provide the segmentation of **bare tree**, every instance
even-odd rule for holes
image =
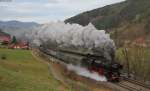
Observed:
[[[125,58],[125,62],[127,69],[127,76],[130,77],[130,70],[129,61],[128,48],[124,48],[123,51],[122,51]]]

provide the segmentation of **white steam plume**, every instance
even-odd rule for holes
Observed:
[[[32,35],[33,38],[34,36],[36,40],[37,38],[41,39],[43,41],[49,41],[47,40],[56,41],[58,44],[63,45],[67,45],[82,46],[90,48],[102,46],[106,43],[108,42],[108,44],[114,45],[112,40],[110,39],[108,34],[106,34],[104,30],[99,30],[99,31],[90,23],[88,26],[84,27],[77,24],[66,24],[63,22],[56,22],[58,23],[53,23],[45,24],[42,26],[38,28],[37,27],[37,31],[34,31]]]
[[[89,72],[86,68],[81,67],[72,65],[73,64],[69,64],[68,66],[67,64],[67,68],[70,70],[75,72],[79,75],[89,78],[93,79],[97,81],[107,81],[106,77],[98,75],[98,73],[93,73]]]
[[[43,26],[38,27],[32,31],[28,32],[26,35],[26,36],[30,41],[31,39],[33,44],[34,43],[39,46],[39,45],[48,44],[50,47],[53,43],[54,44],[60,47],[68,47],[72,46],[74,47],[81,48],[89,50],[95,50],[95,49],[99,51],[99,54],[101,54],[105,56],[108,60],[112,60],[111,59],[110,53],[113,53],[115,50],[115,46],[113,40],[111,39],[110,38],[109,34],[106,34],[104,30],[97,30],[91,23],[88,25],[84,27],[78,24],[65,24],[64,22],[60,22],[60,21],[58,22],[53,22],[46,24],[41,25]]]

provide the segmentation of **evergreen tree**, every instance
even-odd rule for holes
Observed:
[[[18,43],[17,42],[17,40],[15,36],[13,36],[11,43],[14,44]]]

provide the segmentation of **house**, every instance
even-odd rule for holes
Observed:
[[[29,49],[29,45],[28,42],[23,41],[19,41],[21,42],[10,44],[9,47],[11,49]]]
[[[144,37],[141,37],[137,38],[137,39],[133,41],[132,45],[140,46],[143,47],[147,47],[146,41],[145,41]]]
[[[8,34],[1,31],[0,32],[0,44],[9,44],[11,41],[11,36]]]

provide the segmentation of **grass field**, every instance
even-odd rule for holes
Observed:
[[[59,81],[55,80],[53,76],[51,74],[48,69],[48,65],[45,63],[37,60],[31,55],[31,51],[25,50],[18,50],[4,49],[0,49],[0,91],[70,91],[69,88],[63,86]],[[4,59],[2,58],[5,57]]]

